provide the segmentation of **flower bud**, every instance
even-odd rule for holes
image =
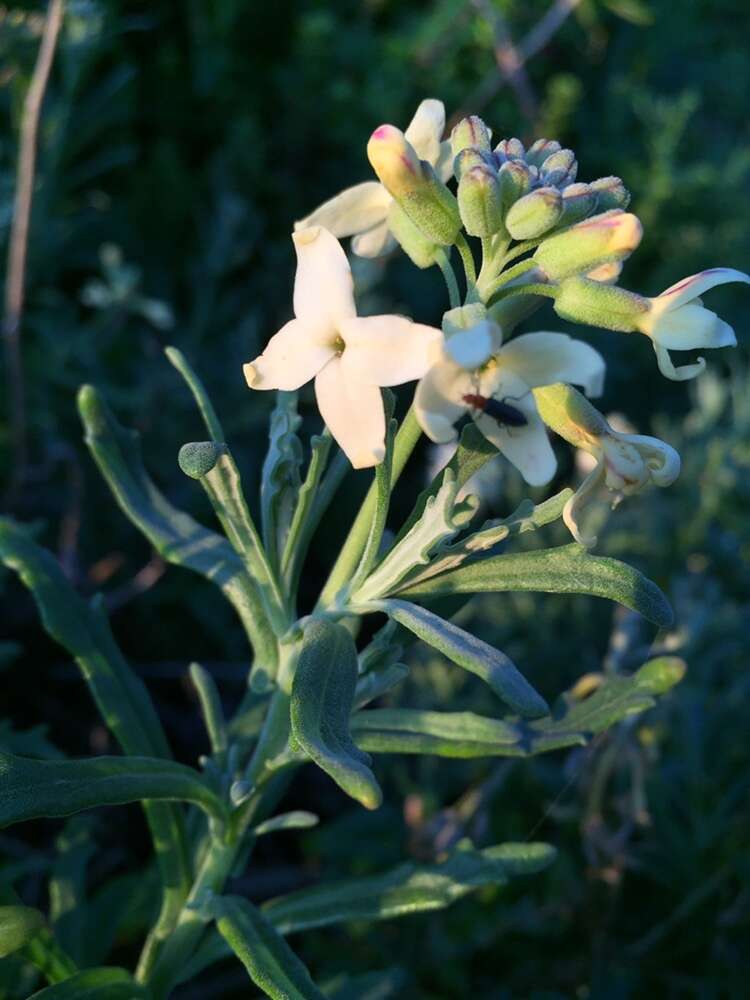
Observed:
[[[598,194],[598,207],[600,211],[606,211],[612,209],[626,209],[630,201],[630,194],[625,187],[621,179],[617,177],[611,176],[592,181],[590,187]]]
[[[572,225],[590,216],[596,208],[598,200],[597,195],[587,183],[574,183],[566,186],[562,192],[562,214],[558,225]]]
[[[460,181],[462,176],[469,170],[477,166],[485,166],[496,172],[496,163],[492,154],[482,150],[477,147],[466,147],[455,156],[453,167],[454,175],[457,181]]]
[[[649,300],[619,287],[605,284],[580,276],[573,276],[563,281],[558,287],[558,293],[553,302],[553,307],[558,316],[564,319],[613,330],[631,332],[637,330],[640,317],[649,310]]]
[[[473,115],[463,119],[453,128],[450,138],[451,149],[455,158],[463,150],[469,147],[475,147],[484,152],[491,153],[491,132],[480,117]]]
[[[435,264],[436,256],[442,249],[439,245],[428,239],[412,221],[396,201],[393,201],[389,207],[388,216],[388,226],[392,234],[406,254],[419,269],[426,269]]]
[[[192,479],[201,479],[214,468],[223,451],[222,446],[213,441],[187,443],[182,446],[178,454],[178,463],[183,473]],[[252,385],[251,377],[247,369],[253,369],[253,365],[245,365],[245,372],[248,384]]]
[[[510,139],[505,139],[498,143],[494,151],[497,161],[501,164],[507,161],[523,160],[525,155],[525,150],[522,142],[515,137]]]
[[[531,187],[531,180],[529,168],[522,160],[510,160],[503,163],[498,172],[503,210],[505,214],[515,202],[528,193]]]
[[[469,235],[483,238],[496,234],[503,226],[503,218],[500,185],[495,171],[483,165],[473,167],[461,177],[458,187],[458,202],[460,214],[466,231]]]
[[[577,173],[578,165],[573,151],[568,149],[561,149],[548,156],[541,165],[540,176],[543,184],[562,188],[574,181]]]
[[[550,280],[559,281],[576,274],[592,270],[603,264],[620,261],[630,255],[640,242],[642,234],[642,227],[637,217],[628,213],[613,212],[597,215],[545,240],[536,250],[534,258]]]
[[[558,220],[562,212],[562,200],[559,190],[551,187],[541,187],[519,199],[509,210],[506,219],[506,227],[510,235],[517,240],[533,239],[548,231]]]
[[[374,170],[380,181],[393,197],[400,200],[424,185],[424,179],[421,162],[416,152],[400,130],[393,125],[382,125],[373,132],[367,145],[367,155]]]
[[[561,146],[559,142],[542,138],[535,141],[531,146],[526,154],[526,161],[528,164],[540,167],[549,156],[561,150]]]

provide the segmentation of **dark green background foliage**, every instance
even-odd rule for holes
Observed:
[[[27,486],[13,501],[13,514],[32,522],[84,593],[105,592],[118,640],[150,687],[180,757],[193,763],[201,731],[185,679],[188,658],[209,665],[232,705],[242,693],[247,664],[241,631],[210,586],[171,568],[162,578],[144,542],[111,502],[82,445],[73,393],[83,381],[99,385],[122,421],[143,431],[146,462],[173,502],[207,519],[203,497],[176,467],[178,447],[201,434],[197,414],[161,348],[175,342],[204,377],[250,487],[262,462],[270,398],[246,390],[240,367],[290,315],[292,221],[344,186],[370,177],[364,149],[369,132],[383,120],[406,125],[420,98],[441,97],[450,113],[477,111],[500,137],[547,135],[576,150],[584,179],[615,173],[624,178],[646,231],[642,247],[626,267],[623,284],[650,295],[692,272],[720,264],[747,270],[750,257],[749,14],[744,0],[585,0],[528,68],[534,107],[526,115],[496,74],[491,30],[466,0],[262,3],[252,0],[71,0],[42,121],[23,336],[31,457]],[[636,562],[674,598],[678,623],[665,642],[689,661],[688,678],[661,708],[578,751],[510,765],[397,758],[378,770],[387,803],[372,816],[346,802],[322,774],[308,767],[290,790],[289,806],[318,810],[330,823],[300,840],[287,833],[262,841],[253,870],[232,888],[260,900],[331,874],[366,874],[411,855],[428,860],[467,833],[481,843],[541,837],[560,847],[559,861],[544,875],[463,901],[445,913],[392,923],[316,931],[294,943],[320,983],[339,973],[400,966],[392,997],[740,997],[747,991],[749,756],[747,747],[750,451],[747,294],[733,285],[708,302],[736,327],[743,348],[710,357],[711,373],[689,390],[661,379],[644,338],[584,331],[610,362],[606,406],[681,449],[685,471],[672,489],[628,501],[600,533],[600,552]],[[626,668],[642,663],[653,631],[595,599],[520,595],[478,598],[470,613],[478,633],[507,651],[547,697],[613,658]],[[30,600],[8,576],[0,576],[3,603],[1,747],[37,756],[113,751],[72,667],[41,633]],[[38,48],[37,4],[0,6],[0,241],[4,255],[11,213],[20,106]],[[438,274],[418,272],[402,259],[356,266],[362,311],[399,310],[434,324],[447,304]],[[120,807],[93,820],[99,850],[87,876],[90,893],[143,860],[147,840],[137,809]],[[18,828],[0,839],[1,869],[30,905],[42,905],[57,822]],[[399,700],[415,706],[492,711],[485,691],[462,672],[422,652]],[[338,546],[347,511],[338,508],[309,564],[303,597],[310,600]],[[242,969],[228,965],[179,997],[247,996]],[[539,21],[548,0],[495,0],[517,40]],[[127,965],[145,915],[132,885],[134,901],[114,956]],[[23,997],[31,989],[15,961],[0,962],[0,996]],[[506,514],[524,495],[510,472],[497,485],[490,507]],[[396,496],[396,514],[407,512],[421,473],[418,466]],[[0,468],[6,477],[12,460],[4,413],[0,423]],[[340,503],[353,506],[369,476],[358,473]],[[310,433],[319,427],[311,396],[302,394],[302,413]],[[106,243],[120,247],[122,261],[103,255]],[[561,486],[574,472],[569,457],[562,462]],[[550,311],[535,328],[560,328]]]

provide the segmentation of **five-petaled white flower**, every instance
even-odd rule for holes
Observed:
[[[715,286],[732,282],[750,283],[750,276],[731,268],[713,268],[688,277],[667,289],[658,296],[647,300],[650,308],[636,317],[636,328],[652,339],[660,371],[668,378],[680,381],[694,378],[706,368],[705,359],[699,358],[695,363],[674,367],[669,350],[688,350],[701,347],[716,348],[736,345],[736,337],[732,327],[702,305],[699,296]]]
[[[543,332],[523,334],[503,346],[501,327],[489,320],[483,319],[466,329],[455,330],[446,337],[440,357],[419,383],[415,396],[415,411],[419,424],[430,439],[439,444],[457,439],[455,424],[466,412],[471,415],[484,436],[500,450],[519,470],[529,485],[540,486],[550,481],[556,470],[556,460],[531,390],[535,387],[561,381],[574,382],[594,396],[602,391],[605,366],[602,356],[589,345],[561,333]],[[513,408],[515,419],[511,424],[492,414],[492,404],[487,405],[487,400],[496,400]]]
[[[314,377],[318,407],[329,430],[356,469],[380,464],[385,456],[385,418],[380,386],[393,386],[420,378],[428,369],[439,349],[442,332],[397,315],[357,317],[350,266],[341,245],[326,229],[315,227],[293,233],[298,260],[294,291],[294,318],[272,337],[262,354],[243,368],[248,385],[255,389],[295,390]]]
[[[322,225],[338,238],[353,236],[351,247],[353,252],[361,257],[374,258],[382,256],[394,249],[397,244],[389,229],[388,218],[393,198],[382,184],[376,181],[366,181],[345,190],[322,205],[306,218],[295,224],[295,229]],[[406,138],[421,159],[431,163],[441,180],[447,180],[452,171],[452,157],[450,143],[442,140],[445,124],[445,112],[443,102],[433,99],[422,101],[405,133]]]

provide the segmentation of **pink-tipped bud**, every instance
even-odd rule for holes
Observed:
[[[628,257],[639,244],[642,237],[642,225],[635,215],[612,210],[592,217],[545,241],[539,246],[534,255],[535,260],[551,281],[560,281],[573,275],[588,272],[604,264],[621,261]]]
[[[402,131],[393,125],[385,124],[378,127],[371,135],[367,148],[367,154],[371,164],[379,180],[394,198],[401,199],[424,183],[420,159]]]

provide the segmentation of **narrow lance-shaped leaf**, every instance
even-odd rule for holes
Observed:
[[[306,811],[298,810],[280,814],[262,822],[258,826],[254,827],[252,832],[256,837],[280,831],[295,829],[306,829],[316,826],[319,821],[318,816]]]
[[[225,819],[226,812],[224,804],[195,771],[183,765],[161,759],[137,757],[99,757],[79,760],[39,761],[0,752],[0,780],[2,791],[0,802],[0,828],[29,819],[66,816],[86,809],[104,805],[114,805],[143,800],[190,801],[218,820]]]
[[[261,488],[261,510],[264,547],[276,572],[280,571],[282,554],[292,521],[301,483],[299,471],[302,459],[302,446],[296,432],[301,422],[297,412],[297,392],[277,392],[276,404],[270,418],[268,450],[262,467]]]
[[[122,427],[115,419],[97,390],[91,386],[82,386],[78,398],[79,411],[85,430],[85,441],[98,467],[122,510],[167,562],[190,569],[216,584],[234,607],[243,624],[258,660],[274,668],[276,661],[276,643],[256,587],[227,540],[202,526],[186,513],[175,508],[156,487],[147,474],[142,462],[137,434]]]
[[[488,644],[424,608],[406,601],[386,600],[374,605],[458,665],[482,678],[504,702],[521,715],[532,718],[546,715],[549,710],[545,701],[526,680],[507,656]]]
[[[146,988],[136,983],[126,970],[118,968],[98,968],[82,971],[63,981],[47,987],[34,993],[28,1000],[149,1000],[149,994]]]
[[[636,611],[659,627],[669,627],[673,619],[669,603],[659,588],[634,568],[615,559],[590,555],[583,546],[573,544],[559,547],[531,552],[492,556],[469,563],[413,585],[405,585],[398,595],[416,601],[444,595],[485,592],[520,591],[587,594],[608,598]]]
[[[324,996],[315,985],[307,969],[284,940],[259,910],[243,898],[235,896],[223,896],[212,900],[211,909],[216,920],[219,931],[242,962],[253,982],[272,1000],[324,1000]]]
[[[49,914],[56,938],[78,966],[85,965],[85,948],[87,933],[86,881],[89,862],[96,849],[92,831],[92,818],[77,816],[70,820],[56,840],[57,851],[49,884]]]
[[[305,478],[298,491],[297,502],[286,538],[281,564],[281,573],[290,593],[296,593],[302,566],[315,530],[327,506],[326,500],[330,498],[331,491],[322,480],[332,443],[331,434],[327,431],[322,435],[311,437],[311,456]]]
[[[221,424],[203,383],[180,350],[173,346],[169,346],[164,349],[166,357],[183,378],[191,392],[212,440],[219,443],[224,442],[226,438]]]
[[[356,747],[349,734],[349,719],[356,691],[358,660],[353,638],[343,626],[326,621],[313,620],[306,627],[292,687],[290,714],[293,738],[302,748],[345,792],[368,808],[374,809],[381,803],[381,791],[369,766],[369,756]]]

